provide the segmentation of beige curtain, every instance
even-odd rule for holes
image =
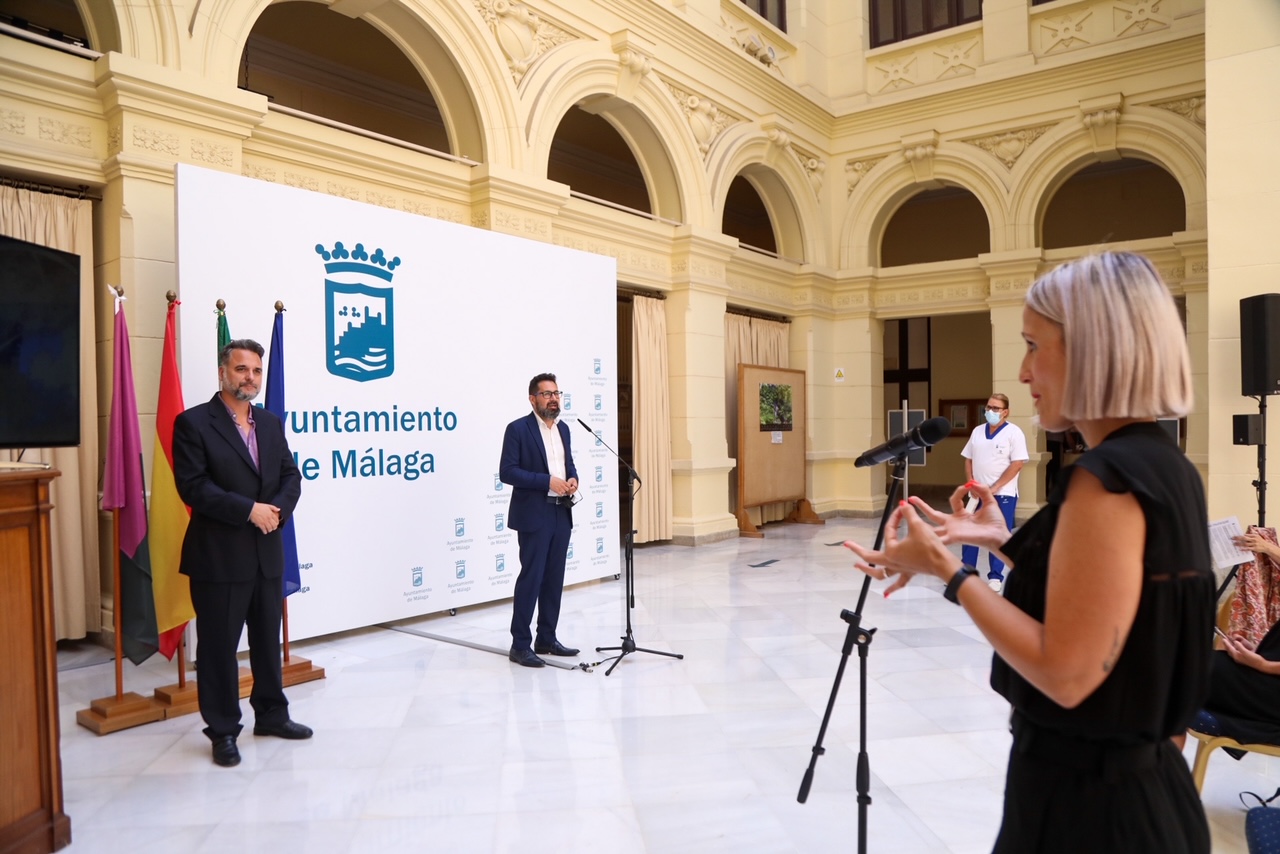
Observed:
[[[633,299],[632,357],[633,393],[633,447],[634,465],[643,483],[635,499],[633,524],[637,543],[672,539],[671,423],[668,372],[667,329],[663,301],[636,295]]]
[[[62,474],[51,485],[51,512],[55,631],[58,639],[84,637],[87,633],[100,630],[101,596],[97,537],[98,525],[97,506],[98,478],[97,383],[94,316],[92,202],[10,187],[0,187],[0,234],[81,256],[80,321],[81,445],[77,448],[27,449],[22,460],[48,462]],[[12,451],[8,458],[17,460],[18,452]]]
[[[736,459],[738,452],[738,364],[785,368],[789,368],[789,324],[734,314],[725,313],[725,326],[726,428],[729,456]],[[757,525],[783,519],[792,507],[792,502],[778,502],[747,510],[748,516]],[[729,484],[730,508],[736,512],[738,505],[736,470],[730,473]]]

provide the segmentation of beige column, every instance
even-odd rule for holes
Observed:
[[[1188,457],[1208,483],[1210,422],[1209,397],[1209,309],[1207,232],[1201,231],[1174,234],[1174,243],[1183,257],[1184,278],[1183,289],[1185,304],[1187,341],[1191,359],[1195,402],[1194,409],[1187,417],[1185,448]]]
[[[1044,500],[1044,469],[1048,459],[1044,434],[1031,424],[1035,411],[1029,391],[1018,379],[1026,348],[1021,333],[1026,292],[1037,276],[1041,263],[1041,252],[1038,248],[980,255],[979,262],[989,279],[988,305],[992,330],[992,393],[999,392],[1008,396],[1010,403],[1010,421],[1025,433],[1030,458],[1019,475],[1019,498],[1015,518],[1020,521],[1030,518]]]
[[[1274,140],[1280,131],[1280,8],[1271,0],[1208,0],[1205,5],[1205,61],[1206,101],[1213,117],[1207,126],[1207,202],[1209,222],[1209,281],[1208,368],[1213,381],[1207,395],[1209,458],[1208,506],[1211,520],[1234,515],[1244,524],[1257,521],[1257,503],[1251,483],[1258,476],[1256,447],[1232,445],[1231,413],[1258,413],[1257,401],[1241,396],[1239,301],[1255,294],[1280,292],[1280,244],[1275,233],[1280,217],[1280,173],[1264,166],[1273,158]],[[1268,508],[1266,520],[1272,526],[1280,519],[1280,397],[1268,398]]]
[[[738,536],[737,520],[729,511],[727,477],[735,462],[728,457],[725,435],[724,316],[726,305],[725,267],[735,242],[692,225],[680,227],[672,251],[673,287],[665,302],[669,355],[673,484],[673,542],[694,545]]]
[[[176,290],[175,166],[178,162],[240,174],[243,142],[266,115],[266,98],[111,52],[96,62],[96,87],[107,125],[107,148],[102,170],[107,182],[95,215],[95,317],[98,354],[99,442],[105,446],[111,397],[114,303],[105,285],[123,285],[137,400],[145,477],[150,483],[155,417],[168,290]],[[239,337],[268,333],[272,302],[266,298],[257,306],[227,306],[232,330]],[[100,514],[99,529],[104,625],[112,625],[112,553],[110,515]],[[183,305],[182,311],[207,316],[212,325],[214,306]],[[215,353],[208,353],[208,371],[216,372]]]
[[[828,378],[830,400],[823,425],[824,447],[814,457],[812,475],[816,509],[820,512],[836,511],[842,515],[875,517],[882,511],[886,497],[882,467],[854,468],[854,461],[860,453],[886,440],[883,398],[883,323],[874,314],[872,302],[874,274],[867,272],[843,280],[835,296],[836,318],[830,322],[830,341],[825,343],[832,355]]]
[[[472,226],[545,242],[553,242],[553,219],[569,198],[569,186],[522,173],[508,167],[491,164],[483,164],[474,168],[472,175]]]

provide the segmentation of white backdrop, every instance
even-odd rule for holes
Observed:
[[[617,466],[613,456],[575,421],[580,417],[616,449],[616,265],[613,259],[242,177],[177,165],[177,229],[182,381],[187,406],[206,401],[217,391],[214,304],[224,299],[232,338],[253,338],[269,349],[276,299],[285,304],[286,435],[305,477],[295,517],[302,589],[289,598],[290,636],[297,639],[511,596],[519,564],[516,534],[505,527],[510,491],[496,475],[505,424],[528,413],[527,381],[543,370],[557,374],[584,501],[575,508],[566,584],[620,573]]]

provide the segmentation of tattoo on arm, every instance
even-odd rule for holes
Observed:
[[[1120,635],[1118,629],[1115,629],[1115,636],[1113,640],[1112,648],[1103,662],[1102,667],[1104,673],[1110,673],[1114,667],[1120,653]]]

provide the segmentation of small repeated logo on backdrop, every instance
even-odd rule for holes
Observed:
[[[412,587],[420,587],[423,583],[423,567],[420,566],[411,568]]]
[[[494,477],[494,491],[502,491],[504,488],[504,484],[501,480],[499,474],[495,473],[493,477]]]
[[[595,482],[599,483],[603,481],[603,466],[596,466],[594,470],[595,474]]]
[[[465,517],[459,517],[454,520],[454,529],[456,537],[463,537],[465,534]]]
[[[600,375],[602,372],[602,358],[595,358],[593,361],[593,373],[596,375]]]
[[[562,396],[564,410],[567,411],[572,410],[572,397],[571,393],[565,392]]]
[[[455,562],[455,577],[460,580],[466,578],[466,560],[459,560]]]
[[[602,432],[599,428],[593,431],[596,438],[596,445],[598,446],[603,444],[602,436]]]
[[[593,406],[596,411],[602,411],[602,395],[596,394],[594,397]]]
[[[599,536],[596,540],[596,553],[601,555],[604,551],[604,538]]]
[[[349,251],[340,240],[330,250],[317,243],[314,250],[324,259],[325,283],[327,370],[333,375],[359,382],[375,380],[391,376],[394,371],[394,338],[393,289],[390,285],[395,269],[402,263],[399,257],[387,258],[380,247],[370,256],[361,242]]]
[[[603,518],[604,514],[604,507],[603,502],[596,502],[595,509],[595,514],[596,518]]]
[[[568,544],[566,555],[566,559],[572,559],[574,555],[574,545],[572,540]]]
[[[505,571],[505,555],[501,553],[495,555],[495,572],[501,573]]]
[[[496,513],[494,519],[494,531],[501,532],[505,530],[505,522],[503,513]]]

